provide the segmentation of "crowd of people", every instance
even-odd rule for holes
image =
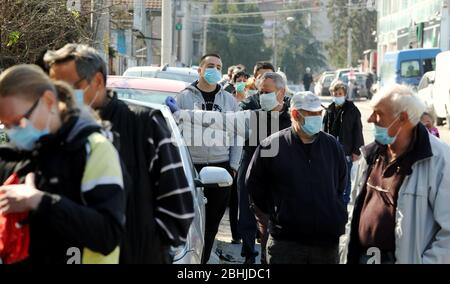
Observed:
[[[234,179],[233,185],[223,190],[203,190],[206,198],[204,247],[200,263],[208,264],[221,221],[228,206],[233,244],[242,244],[241,254],[247,264],[255,263],[259,254],[255,243],[261,242],[260,262],[264,264],[343,263],[450,263],[450,175],[450,148],[440,140],[432,118],[418,98],[406,86],[394,85],[378,92],[371,102],[373,110],[368,122],[374,124],[374,142],[365,144],[360,110],[348,97],[348,88],[342,81],[334,81],[330,88],[333,102],[325,108],[319,97],[309,90],[312,82],[311,68],[307,68],[302,80],[307,91],[292,94],[287,86],[287,77],[269,62],[257,62],[251,75],[241,63],[229,68],[226,78],[222,77],[223,64],[220,55],[211,53],[202,57],[198,67],[199,78],[176,96],[165,101],[173,113],[197,111],[215,114],[253,114],[246,126],[244,143],[227,145],[188,145],[197,172],[208,166],[223,167]],[[95,49],[81,44],[68,44],[61,49],[47,52],[44,57],[45,71],[34,65],[16,65],[0,73],[0,120],[9,142],[0,147],[0,260],[4,263],[67,263],[68,248],[79,248],[82,263],[173,263],[173,248],[184,244],[194,215],[193,200],[178,150],[172,142],[170,131],[161,112],[119,100],[114,92],[106,88],[106,64]]]

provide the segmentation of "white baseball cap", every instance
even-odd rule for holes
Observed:
[[[303,92],[299,92],[294,95],[291,99],[291,108],[293,108],[299,110],[304,110],[314,112],[322,110],[323,108],[319,97],[311,92],[312,91],[307,91]]]

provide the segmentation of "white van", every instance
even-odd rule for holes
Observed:
[[[450,126],[450,51],[440,52],[436,57],[436,67],[435,78],[432,91],[432,105],[430,111],[435,117],[438,125],[443,125],[443,122],[446,118],[447,122],[447,125]]]

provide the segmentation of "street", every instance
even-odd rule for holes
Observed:
[[[209,263],[216,264],[222,263],[233,264],[243,263],[244,259],[240,254],[241,250],[241,244],[231,244],[231,233],[229,225],[229,220],[228,209],[223,218],[217,235],[215,245]],[[366,144],[373,142],[373,126],[367,122],[367,120],[371,114],[372,111],[370,105],[370,101],[363,99],[361,101],[357,101],[356,104],[362,115],[363,129],[363,133]],[[444,126],[438,127],[442,140],[450,146],[450,131],[446,125]],[[322,102],[326,106],[331,103],[331,97],[321,97]],[[260,253],[260,244],[256,243],[256,248]],[[256,263],[260,264],[258,255]]]

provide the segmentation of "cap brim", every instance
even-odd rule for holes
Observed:
[[[323,107],[321,106],[319,107],[301,107],[297,109],[299,109],[308,111],[313,112],[315,112],[323,110]]]

